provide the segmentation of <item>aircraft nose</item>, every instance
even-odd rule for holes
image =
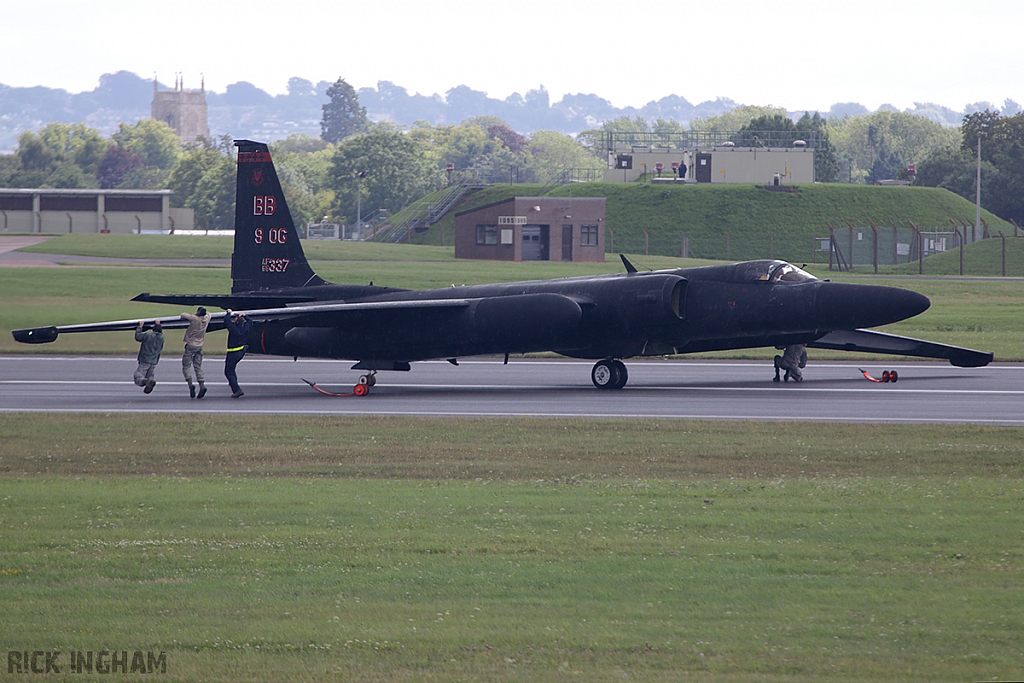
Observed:
[[[930,307],[930,299],[910,290],[892,287],[825,282],[817,291],[816,304],[821,329],[844,330],[875,327],[896,322],[918,315]]]

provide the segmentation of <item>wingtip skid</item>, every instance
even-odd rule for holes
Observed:
[[[49,343],[53,342],[58,338],[59,332],[56,326],[47,327],[13,330],[12,334],[15,340],[20,343],[35,344]]]

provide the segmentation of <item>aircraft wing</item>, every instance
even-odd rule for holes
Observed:
[[[296,303],[315,303],[315,297],[291,293],[286,294],[250,293],[227,294],[171,295],[154,295],[147,292],[135,296],[132,301],[178,305],[188,308],[194,308],[199,306],[238,310],[244,310],[258,308],[273,308]]]
[[[948,359],[952,365],[960,367],[978,367],[985,366],[993,360],[993,353],[980,351],[864,329],[833,331],[806,346],[813,348],[892,354],[927,358]]]
[[[378,311],[404,311],[465,308],[470,305],[470,299],[432,299],[424,300],[346,303],[340,302],[295,305],[283,307],[238,311],[254,322],[281,322],[288,321],[297,326],[327,327],[342,324],[345,318],[355,313]],[[54,342],[61,333],[124,331],[136,329],[140,319],[148,326],[160,319],[164,329],[185,329],[188,325],[188,321],[173,317],[139,318],[125,320],[23,329],[11,331],[15,340],[22,343],[38,344]],[[212,313],[208,331],[224,329],[227,312]]]

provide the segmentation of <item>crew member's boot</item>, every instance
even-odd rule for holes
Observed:
[[[192,381],[190,379],[188,382],[189,391],[191,399],[192,398],[196,398],[196,388]]]
[[[204,382],[199,382],[199,388],[198,393],[196,396],[197,399],[202,399],[206,395],[207,391]]]

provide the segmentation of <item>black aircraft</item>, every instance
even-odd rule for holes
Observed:
[[[357,361],[352,368],[365,371],[358,385],[364,395],[380,370],[409,370],[411,361],[446,359],[456,365],[459,357],[508,354],[549,351],[572,357],[597,360],[590,375],[596,388],[621,389],[628,379],[624,358],[800,344],[810,347],[947,359],[955,366],[974,367],[988,365],[993,354],[862,329],[896,322],[924,312],[931,304],[924,295],[898,288],[821,281],[792,264],[776,260],[759,260],[706,267],[640,272],[623,257],[626,273],[428,290],[408,290],[377,286],[328,284],[307,263],[266,143],[238,140],[235,234],[231,270],[233,285],[230,294],[182,295],[140,294],[132,300],[243,311],[255,323],[249,339],[249,353]],[[134,329],[139,320],[120,321],[15,330],[17,342],[48,343],[62,333]],[[216,313],[210,324],[210,331],[224,328],[224,313]],[[164,328],[184,327],[185,321],[162,319]]]

